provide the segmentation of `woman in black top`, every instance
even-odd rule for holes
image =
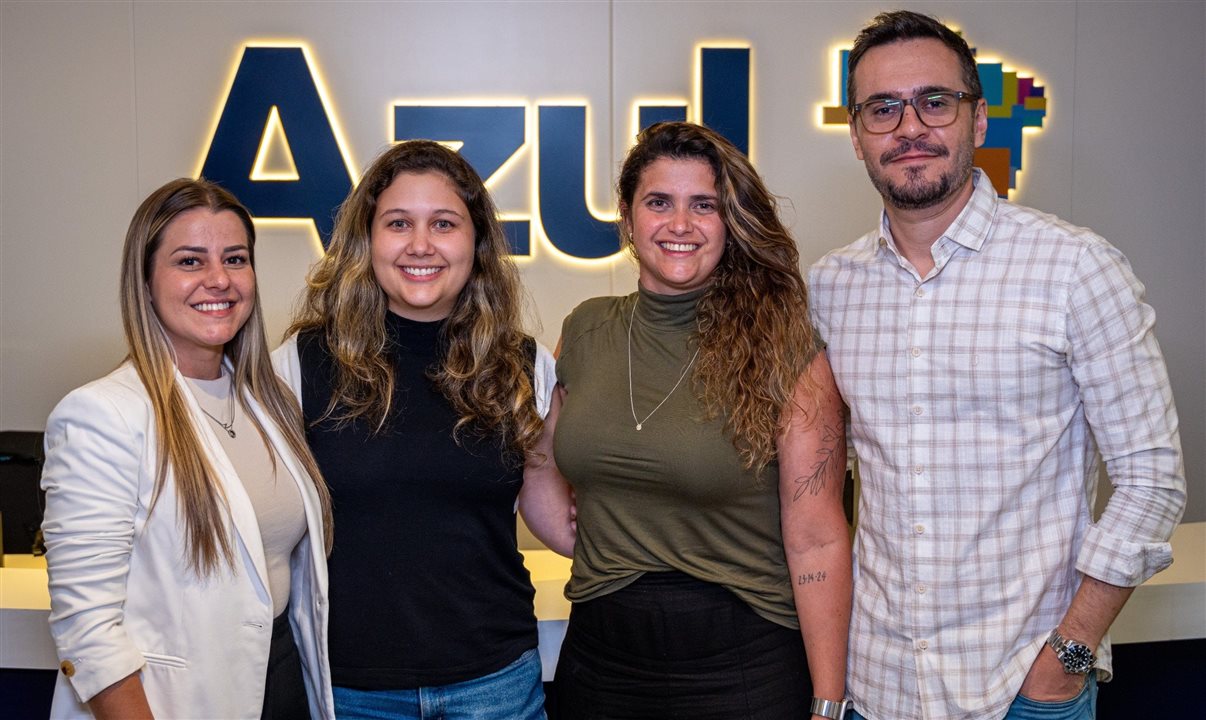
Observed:
[[[330,562],[330,653],[337,716],[419,717],[439,706],[447,717],[542,718],[544,711],[532,586],[516,544],[515,511],[518,506],[534,533],[554,550],[570,554],[574,538],[567,511],[567,487],[553,471],[547,448],[538,447],[554,377],[551,356],[520,328],[521,289],[493,203],[476,172],[456,153],[432,141],[413,141],[396,145],[378,157],[341,208],[328,252],[311,273],[302,307],[274,360],[301,398],[309,443],[330,485],[338,531]]]

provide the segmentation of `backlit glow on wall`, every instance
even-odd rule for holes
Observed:
[[[1025,136],[1041,130],[1048,111],[1048,100],[1045,87],[1037,82],[1032,72],[1029,76],[1019,71],[1008,69],[1001,60],[977,58],[977,67],[988,108],[988,127],[984,145],[976,150],[974,161],[986,174],[1002,198],[1018,187],[1018,175],[1023,166]],[[822,126],[846,128],[849,122],[847,88],[849,48],[839,48],[830,53],[835,60],[832,74],[837,103],[819,107],[819,121]]]
[[[311,219],[324,243],[333,228],[335,209],[350,190],[357,174],[322,78],[305,43],[252,41],[244,46],[218,114],[198,175],[219,182],[241,199],[255,217]],[[297,180],[255,180],[252,175],[268,125],[274,116],[288,145]]]
[[[609,260],[620,250],[613,209],[595,208],[593,181],[598,155],[591,141],[590,122],[614,123],[613,118],[592,119],[588,101],[471,98],[394,100],[388,109],[389,143],[424,137],[443,143],[463,154],[489,186],[496,186],[525,150],[531,159],[530,212],[508,210],[502,219],[514,255],[532,257],[534,238],[540,238],[560,259]],[[256,218],[311,220],[324,247],[329,241],[337,207],[359,178],[328,102],[328,96],[313,58],[304,44],[250,42],[242,49],[198,173],[224,185],[241,198]],[[672,98],[635,101],[633,116],[638,129],[663,120],[692,120],[710,126],[748,154],[752,143],[752,51],[747,42],[709,41],[696,44],[691,79],[691,100]]]
[[[280,121],[279,108],[272,106],[249,178],[254,181],[294,181],[299,179],[295,163]]]

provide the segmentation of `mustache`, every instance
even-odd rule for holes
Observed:
[[[882,154],[880,158],[880,164],[886,164],[910,152],[918,151],[934,155],[938,157],[945,157],[949,155],[949,151],[946,147],[939,145],[931,144],[922,140],[913,140],[903,139],[898,146]]]

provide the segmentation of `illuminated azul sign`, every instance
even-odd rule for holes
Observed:
[[[329,241],[337,208],[353,186],[356,178],[306,48],[302,45],[247,45],[243,51],[199,174],[225,186],[243,201],[256,218],[312,219],[325,248]],[[530,255],[534,218],[551,245],[566,255],[586,259],[610,257],[620,249],[613,221],[597,217],[588,206],[587,103],[535,103],[537,184],[531,217],[504,217],[504,226],[515,255]],[[397,102],[392,105],[393,142],[423,137],[455,146],[489,185],[528,142],[529,103],[493,104]],[[750,146],[750,48],[701,46],[698,50],[694,120],[716,129],[747,154]],[[688,101],[636,102],[636,131],[662,120],[688,120]],[[274,146],[285,169],[269,169]]]
[[[1015,71],[1005,71],[1003,62],[977,60],[977,67],[988,108],[988,126],[984,145],[975,151],[974,164],[983,170],[1002,197],[1007,197],[1009,190],[1017,188],[1017,174],[1022,169],[1023,137],[1026,130],[1035,131],[1041,129],[1047,112],[1047,98],[1043,87],[1032,77],[1026,77]],[[847,88],[849,48],[839,51],[838,65],[841,77],[835,77],[839,98],[837,105],[821,107],[823,125],[848,125]]]

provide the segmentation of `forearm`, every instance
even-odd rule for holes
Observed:
[[[572,557],[576,536],[573,520],[571,491],[569,486],[549,460],[546,467],[529,467],[524,473],[524,486],[519,495],[519,510],[529,530],[550,549],[565,557]]]
[[[544,421],[544,431],[534,450],[530,455],[524,470],[524,482],[519,495],[519,509],[528,527],[538,539],[551,549],[564,556],[571,558],[576,537],[576,530],[572,492],[569,484],[558,470],[554,455],[554,438],[557,421],[564,396],[564,389],[557,385],[551,396],[550,407]]]
[[[1082,643],[1096,652],[1104,635],[1135,588],[1111,585],[1089,576],[1083,576],[1083,581],[1057,628],[1064,638]],[[1063,701],[1076,695],[1083,688],[1084,680],[1080,675],[1066,673],[1054,650],[1044,644],[1022,685],[1020,692],[1028,698],[1041,701]]]
[[[828,541],[788,556],[793,592],[815,696],[837,701],[844,697],[848,633],[852,594],[850,545],[843,521],[838,532]]]
[[[1083,581],[1058,627],[1063,636],[1083,643],[1096,650],[1107,631],[1133,592],[1134,587],[1122,587],[1109,584],[1089,576],[1083,576]]]
[[[138,674],[134,673],[111,685],[100,692],[88,701],[89,708],[97,720],[117,719],[124,720],[134,720],[151,719],[153,716]]]
[[[780,469],[779,489],[782,534],[795,605],[807,656],[815,697],[836,701],[844,697],[848,630],[851,607],[851,546],[842,500],[845,475],[845,438],[842,405],[825,356],[820,354],[807,370],[818,392],[815,396],[808,390],[808,384],[802,381],[785,416],[784,430],[778,442]]]

